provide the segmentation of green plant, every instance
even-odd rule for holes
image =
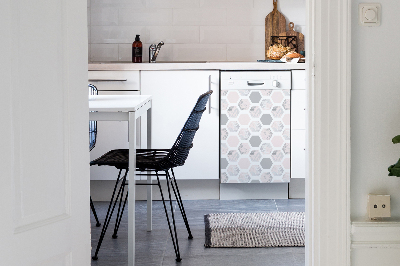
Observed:
[[[399,159],[396,164],[391,165],[388,169],[389,173],[388,175],[391,176],[395,176],[400,177],[400,159]],[[395,144],[400,143],[400,135],[396,135],[392,140],[393,143]]]

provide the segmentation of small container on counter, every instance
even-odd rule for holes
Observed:
[[[132,44],[132,62],[135,63],[142,63],[142,43],[140,40],[140,35],[136,35],[135,41]]]

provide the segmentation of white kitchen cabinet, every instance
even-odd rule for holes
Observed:
[[[139,71],[89,71],[88,76],[88,82],[95,85],[97,87],[99,95],[140,95],[140,84]],[[90,153],[90,160],[94,160],[112,149],[128,149],[128,123],[125,121],[98,121],[97,126],[98,131],[96,144],[94,149]],[[91,166],[91,180],[116,180],[119,171],[114,167],[98,166]],[[140,134],[137,134],[137,143],[139,143]]]
[[[306,88],[306,71],[304,70],[292,70],[292,90],[305,90]]]
[[[292,130],[299,129],[305,129],[306,106],[306,91],[304,90],[292,90],[291,93],[291,128]]]
[[[153,95],[152,114],[152,148],[171,148],[182,128],[195,104],[199,96],[211,89],[213,93],[210,98],[212,107],[210,113],[209,104],[207,104],[207,109],[204,113],[200,122],[200,127],[195,136],[192,148],[186,161],[184,166],[174,169],[177,179],[219,179],[219,71],[201,70],[189,70],[185,71],[141,71],[141,95]]]
[[[292,70],[291,112],[291,178],[305,178],[305,154],[306,140],[305,136],[306,122],[306,84],[305,80],[306,76],[306,70]]]
[[[291,178],[305,178],[305,130],[291,130]]]
[[[122,91],[140,91],[140,71],[88,71],[88,82],[97,86],[99,90],[108,91],[115,91],[113,90]]]

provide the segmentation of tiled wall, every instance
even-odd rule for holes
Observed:
[[[136,34],[140,34],[143,45],[143,61],[148,63],[148,46],[152,43],[157,43],[162,40],[166,43],[162,48],[158,58],[159,61],[254,61],[258,59],[264,59],[265,18],[273,8],[273,0],[88,0],[89,62],[127,61],[131,61],[131,46]],[[291,21],[295,23],[295,30],[305,34],[305,0],[278,0],[278,10],[286,17],[287,23]]]

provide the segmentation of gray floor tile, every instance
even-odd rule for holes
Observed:
[[[178,238],[182,260],[180,263],[175,262],[175,255],[168,227],[162,202],[158,201],[153,202],[153,232],[146,232],[147,206],[145,201],[136,201],[136,264],[147,266],[175,265],[184,266],[210,265],[215,266],[222,265],[237,266],[262,266],[266,265],[283,266],[299,266],[304,265],[305,256],[303,247],[265,248],[205,248],[204,215],[209,213],[236,212],[262,212],[285,211],[304,211],[304,199],[290,199],[288,200],[237,200],[231,201],[209,200],[202,200],[184,201],[186,212],[194,239],[190,240],[187,238],[188,234],[182,216],[174,200],[174,208]],[[114,218],[110,223],[107,233],[99,253],[99,259],[92,262],[92,266],[127,265],[127,212],[125,212],[119,230],[117,239],[110,238],[114,227]],[[102,229],[95,227],[94,217],[92,215],[92,253],[93,255]],[[108,202],[95,202],[96,210],[102,224],[107,212]]]

